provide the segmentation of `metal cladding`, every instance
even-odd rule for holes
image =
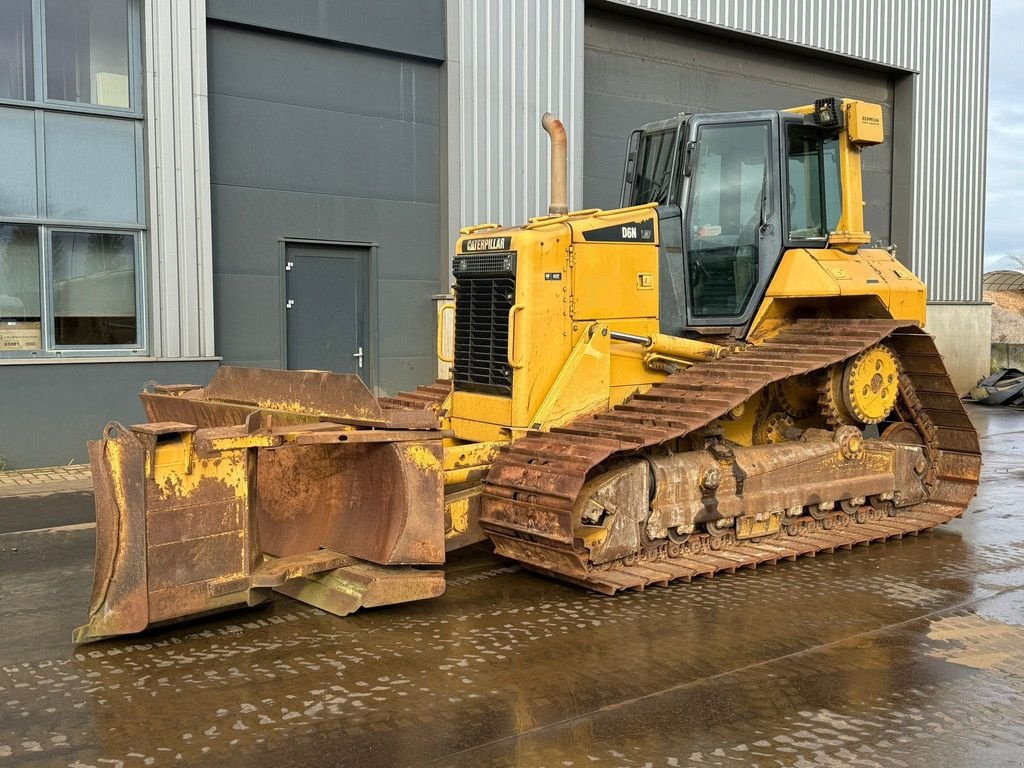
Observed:
[[[929,287],[930,301],[980,301],[983,248],[983,217],[990,3],[931,3],[920,0],[764,0],[615,0],[617,4],[829,53],[890,70],[895,76],[912,75],[913,85],[906,92],[911,101],[913,158],[909,177],[898,181],[912,188],[910,243],[902,241],[900,255]],[[546,110],[561,115],[573,139],[569,163],[569,208],[579,207],[583,173],[584,35],[586,4],[581,0],[524,0],[520,3],[459,1],[458,37],[450,43],[458,64],[459,104],[452,107],[460,143],[450,145],[457,158],[461,201],[456,210],[460,221],[518,222],[547,208],[548,159],[543,135],[537,133],[533,117]]]

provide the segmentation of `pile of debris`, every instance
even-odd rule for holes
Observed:
[[[1024,408],[1024,372],[1015,368],[1000,368],[991,375],[980,380],[976,386],[963,398],[966,400],[985,405],[1000,405]]]
[[[1000,343],[1019,344],[1024,343],[1024,291],[1018,290],[986,290],[983,294],[983,300],[992,303],[992,343]]]

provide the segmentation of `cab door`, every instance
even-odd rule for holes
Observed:
[[[746,327],[759,304],[782,252],[781,219],[779,118],[777,112],[751,112],[703,116],[699,114],[690,120],[688,140],[683,158],[681,204],[683,211],[683,247],[687,286],[687,327]]]

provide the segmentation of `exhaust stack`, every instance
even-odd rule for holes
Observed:
[[[567,192],[567,139],[564,125],[556,116],[550,113],[545,113],[542,117],[542,125],[545,131],[549,134],[551,142],[551,179],[550,202],[548,212],[553,215],[562,215],[568,213]]]

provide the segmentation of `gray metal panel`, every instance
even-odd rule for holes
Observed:
[[[37,205],[35,113],[31,110],[12,108],[0,108],[0,153],[2,165],[3,180],[0,184],[0,216],[16,217],[21,216],[37,217]]]
[[[582,91],[576,92],[582,80],[583,0],[451,0],[458,3],[458,40],[453,40],[449,57],[458,62],[460,73],[460,103],[449,119],[459,124],[461,154],[454,166],[460,174],[459,220],[463,225],[487,222],[515,224],[547,211],[549,191],[549,143],[539,124],[545,110],[560,116],[569,133],[569,199],[571,208],[579,202],[578,189],[582,166]]]
[[[115,420],[127,425],[144,422],[145,418],[138,396],[145,382],[152,379],[164,383],[182,383],[207,384],[218,365],[211,361],[155,361],[153,362],[12,365],[0,367],[3,384],[3,436],[0,449],[11,469],[87,462],[86,441],[99,438],[105,423]]]
[[[92,220],[106,222],[143,223],[146,218],[139,205],[138,170],[141,136],[137,131],[135,120],[117,120],[70,113],[46,112],[44,118],[46,181],[46,216],[55,219]]]
[[[379,266],[380,278],[436,280],[440,256],[424,238],[424,233],[437,232],[440,212],[436,204],[327,195],[238,186],[217,185],[213,189],[213,201],[216,211],[236,211],[239,215],[219,215],[214,236],[214,247],[217,257],[215,268],[218,273],[239,273],[277,275],[280,269],[280,249],[277,241],[267,237],[267,230],[281,233],[282,237],[305,238],[329,241],[376,242],[384,258]],[[408,258],[390,257],[393,254],[413,254]]]
[[[681,20],[713,25],[736,34],[754,35],[897,69],[919,72],[912,96],[914,158],[909,170],[912,199],[908,203],[911,236],[900,253],[928,283],[930,297],[937,300],[976,300],[980,298],[982,251],[990,2],[942,3],[906,0],[614,0],[672,26]],[[578,190],[583,173],[580,155],[584,94],[582,22],[584,17],[584,0],[451,0],[456,7],[458,43],[450,54],[458,73],[459,99],[451,108],[461,139],[459,156],[451,162],[461,184],[461,221],[517,223],[547,207],[547,147],[536,123],[547,108],[566,119],[575,156],[570,169],[570,206],[580,205]],[[636,90],[660,87],[655,78],[632,83]],[[732,55],[742,60],[748,43],[735,42]],[[623,27],[635,23],[636,16],[623,18]]]
[[[208,66],[216,72],[216,93],[339,112],[421,123],[440,124],[440,93],[436,66],[431,63],[369,51],[349,49],[339,56],[338,46],[270,34],[254,34],[250,31],[217,26],[215,42],[209,48]]]
[[[387,352],[383,357],[404,357],[431,356],[435,350],[436,312],[433,301],[423,302],[422,297],[437,292],[437,283],[432,281],[394,280],[380,279],[378,283],[379,331],[382,340],[388,341],[381,348]]]
[[[437,126],[320,109],[315,109],[210,93],[212,183],[303,192],[437,203],[439,190],[436,151],[440,141]],[[426,154],[433,147],[435,155]]]
[[[437,362],[434,356],[419,356],[417,357],[395,357],[381,358],[379,362],[380,377],[382,381],[427,383],[433,381],[437,375]]]
[[[215,332],[218,348],[226,363],[234,364],[235,360],[275,360],[274,367],[279,367],[283,357],[283,339],[281,333],[281,315],[284,306],[279,276],[235,274],[214,274],[214,300],[217,308]]]
[[[280,315],[284,310],[279,284],[282,239],[375,243],[376,271],[383,278],[413,281],[400,306],[389,306],[380,316],[419,317],[415,333],[388,328],[379,334],[378,358],[429,356],[433,348],[434,312],[430,296],[444,289],[437,279],[444,256],[436,250],[441,232],[440,186],[440,72],[434,64],[387,54],[210,23],[209,38],[212,195],[218,350],[228,361],[282,360]],[[405,369],[390,366],[378,382],[386,392],[423,383],[411,377],[388,378]],[[254,311],[251,290],[259,290],[262,306]]]
[[[372,0],[291,0],[285,3],[279,2],[243,0],[207,0],[207,14],[209,18],[384,50],[442,61],[445,56],[444,0]]]

